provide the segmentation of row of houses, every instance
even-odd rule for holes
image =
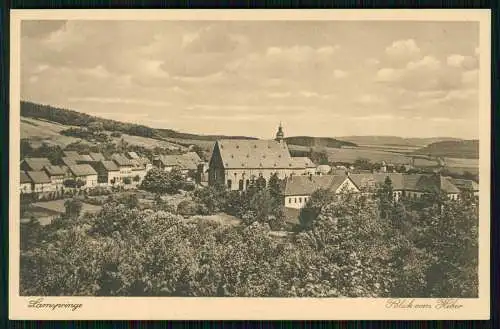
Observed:
[[[319,189],[327,189],[337,194],[344,193],[363,193],[367,194],[374,193],[376,187],[384,183],[388,177],[391,182],[393,193],[393,197],[396,201],[403,197],[414,199],[420,198],[424,195],[437,192],[441,192],[447,195],[450,200],[458,200],[462,191],[469,191],[478,197],[479,189],[479,185],[475,182],[471,180],[461,179],[456,179],[439,175],[388,173],[375,173],[371,174],[356,174],[309,176],[291,176],[286,181],[283,194],[285,207],[299,209],[304,207],[314,192]]]
[[[65,151],[62,156],[52,162],[47,158],[25,158],[21,161],[20,168],[20,193],[34,193],[59,191],[65,187],[73,187],[86,188],[98,186],[135,185],[139,184],[143,179],[148,171],[152,168],[152,163],[145,157],[140,156],[135,152],[128,152],[124,154],[114,154],[108,159],[99,153],[80,154],[74,151]],[[68,182],[72,181],[73,185]]]

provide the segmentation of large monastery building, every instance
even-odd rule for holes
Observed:
[[[304,175],[315,174],[316,168],[314,164],[309,158],[301,157],[292,157],[284,139],[283,129],[280,123],[275,140],[238,140],[234,139],[220,140],[216,141],[209,164],[209,185],[223,184],[228,188],[232,190],[245,190],[251,181],[263,177],[267,183],[272,174],[276,173],[280,179],[282,179],[296,175]]]

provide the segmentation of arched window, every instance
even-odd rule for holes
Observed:
[[[292,203],[292,198],[288,198],[289,204]]]
[[[232,181],[230,178],[227,182],[227,186],[230,190],[232,186]]]
[[[239,182],[239,190],[243,190],[244,188],[244,183],[243,179],[240,179]]]
[[[294,198],[294,203],[297,203],[297,198]]]
[[[302,203],[302,199],[303,198],[299,197],[299,203]]]

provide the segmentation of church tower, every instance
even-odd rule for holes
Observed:
[[[283,142],[284,136],[283,130],[281,122],[280,123],[278,130],[276,134],[276,136],[275,140],[281,143]]]

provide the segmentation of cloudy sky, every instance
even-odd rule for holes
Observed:
[[[392,135],[414,137],[446,136],[466,138],[478,138],[478,51],[479,25],[473,22],[304,21],[298,22],[240,21],[24,21],[22,25],[21,58],[21,99],[64,107],[107,118],[194,133],[250,135],[265,138],[272,137],[281,120],[288,135],[335,136],[358,135]]]

